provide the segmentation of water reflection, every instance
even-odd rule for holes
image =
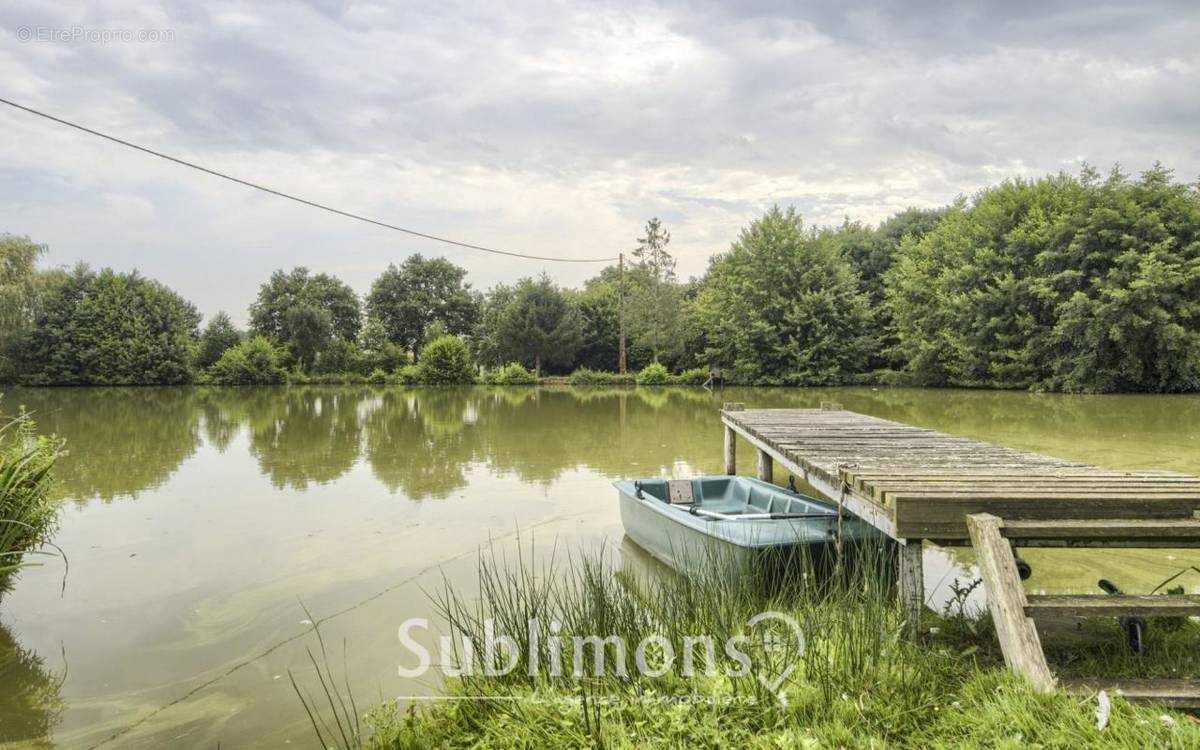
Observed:
[[[58,748],[86,747],[122,731],[120,747],[277,747],[309,740],[307,721],[284,675],[306,657],[302,648],[269,650],[303,632],[299,599],[351,643],[351,679],[359,696],[395,695],[429,688],[396,682],[396,625],[406,617],[429,615],[428,592],[450,567],[466,587],[473,584],[476,550],[519,528],[551,545],[621,541],[621,525],[609,478],[721,472],[720,403],[737,400],[753,407],[814,407],[831,400],[858,411],[1059,456],[1122,468],[1143,467],[1200,473],[1200,396],[1069,397],[1016,393],[882,389],[655,389],[314,387],[297,388],[16,389],[4,402],[28,404],[45,428],[66,438],[71,452],[58,469],[62,490],[71,500],[56,538],[71,559],[68,589],[62,594],[60,567],[28,569],[0,607],[11,633],[0,628],[0,744],[19,734],[35,743],[52,731]],[[1093,592],[1099,573],[1117,575],[1123,588],[1142,593],[1186,565],[1200,564],[1195,551],[1030,551],[1033,590],[1061,593]],[[927,550],[926,581],[931,593],[970,575],[970,552],[931,550]],[[64,644],[73,657],[66,687],[33,653],[52,658]],[[752,472],[753,457],[742,453],[740,468]],[[1179,581],[1198,592],[1200,577]]]
[[[384,487],[414,499],[445,498],[465,485],[469,471],[480,466],[495,474],[513,474],[528,482],[549,483],[582,466],[615,477],[636,466],[648,471],[668,471],[680,462],[694,467],[711,460],[718,447],[716,410],[723,400],[739,400],[758,407],[813,407],[832,399],[853,410],[1051,454],[1118,467],[1163,468],[1200,473],[1200,396],[1073,396],[974,391],[855,388],[806,390],[730,389],[715,394],[699,389],[374,388],[364,387],[75,389],[16,391],[14,399],[33,408],[44,429],[66,437],[71,453],[60,470],[64,493],[77,502],[134,495],[160,485],[205,443],[224,453],[243,434],[250,455],[276,488],[304,489],[339,479],[362,460]]]
[[[90,389],[16,390],[11,401],[30,407],[41,430],[69,438],[69,456],[63,463],[70,468],[57,474],[68,497],[78,501],[97,499],[107,501],[123,496],[135,496],[141,491],[161,485],[186,460],[194,454],[202,442],[198,421],[199,392],[195,389],[177,388],[94,388]]]
[[[475,426],[478,399],[459,389],[435,389],[420,393],[409,390],[391,390],[383,392],[371,401],[364,421],[366,432],[365,458],[376,478],[393,493],[399,491],[414,499],[443,498],[467,484],[464,468],[473,460],[477,448]]]
[[[60,722],[64,706],[60,691],[67,674],[54,675],[46,668],[42,658],[22,646],[4,623],[0,623],[0,687],[0,746],[9,743],[26,743],[21,747],[40,748],[54,747],[48,738],[54,727]]]

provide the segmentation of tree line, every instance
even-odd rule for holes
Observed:
[[[195,307],[168,288],[133,271],[38,269],[44,247],[12,234],[0,237],[0,379],[34,385],[219,383],[242,384],[358,379],[376,382],[529,382],[544,374],[576,373],[576,382],[593,382],[618,369],[620,330],[627,332],[627,365],[647,382],[666,382],[674,371],[690,383],[716,371],[726,383],[803,386],[870,382],[1091,392],[1200,390],[1200,192],[1158,165],[1134,178],[1115,168],[1106,176],[1087,166],[1079,174],[1008,180],[938,209],[906,209],[874,227],[849,220],[833,227],[808,226],[793,209],[772,208],[748,224],[698,279],[678,279],[667,230],[657,218],[648,222],[625,267],[607,266],[577,289],[563,289],[545,275],[476,291],[462,268],[446,260],[415,255],[383,271],[362,299],[339,278],[301,268],[272,273],[249,308],[248,331],[239,331],[223,311],[203,322]]]

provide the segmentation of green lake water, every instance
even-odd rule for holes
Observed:
[[[612,480],[623,477],[687,476],[722,471],[722,437],[717,411],[722,401],[743,401],[750,407],[813,407],[832,399],[853,410],[1024,449],[1119,468],[1200,472],[1200,396],[1074,396],[898,389],[672,389],[432,388],[308,387],[232,389],[177,388],[10,390],[0,411],[27,404],[43,429],[66,438],[70,452],[58,468],[65,505],[56,541],[69,559],[69,572],[57,558],[24,573],[0,602],[0,748],[247,748],[312,747],[315,743],[287,672],[311,685],[309,616],[321,622],[336,673],[346,675],[360,707],[398,696],[436,694],[436,679],[404,680],[396,672],[404,657],[396,629],[408,617],[436,618],[428,594],[447,581],[470,594],[478,551],[489,544],[507,550],[521,537],[540,548],[625,550]],[[1091,592],[1103,574],[1133,592],[1145,591],[1186,565],[1200,565],[1200,551],[1030,551],[1034,590]],[[927,548],[926,578],[933,606],[943,599],[950,580],[970,577],[969,554]],[[743,445],[739,469],[754,472],[753,454]],[[1182,579],[1191,592],[1200,592],[1200,573]]]

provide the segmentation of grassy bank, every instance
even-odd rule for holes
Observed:
[[[37,435],[33,420],[22,411],[16,416],[0,420],[0,595],[7,587],[14,572],[28,564],[27,553],[46,543],[57,522],[58,505],[51,495],[51,470],[60,451],[60,443],[54,438]]]
[[[641,572],[607,557],[588,557],[557,566],[489,556],[481,562],[479,598],[444,591],[438,603],[455,636],[454,662],[463,664],[465,653],[486,654],[488,619],[494,621],[492,633],[526,634],[528,620],[539,622],[538,638],[516,637],[517,664],[526,665],[533,651],[542,665],[550,663],[549,636],[557,634],[565,645],[576,635],[619,636],[629,646],[623,675],[611,667],[622,658],[613,651],[605,675],[597,675],[588,655],[582,677],[572,676],[572,657],[563,655],[563,675],[530,674],[521,666],[505,675],[467,674],[449,682],[448,695],[463,699],[403,710],[390,703],[373,710],[361,735],[323,736],[324,745],[396,750],[420,748],[831,747],[1122,747],[1200,747],[1200,723],[1187,715],[1115,701],[1106,728],[1097,729],[1095,698],[1037,694],[1005,671],[986,620],[972,620],[957,602],[924,624],[930,633],[921,643],[906,639],[882,552],[820,581],[800,573],[768,591],[747,587],[740,571],[706,572],[690,578]],[[1072,674],[1127,663],[1126,673],[1197,673],[1199,629],[1193,622],[1174,628],[1151,628],[1147,657],[1121,659],[1119,633],[1111,633],[1113,650],[1065,646],[1053,653],[1071,663]],[[662,637],[677,656],[692,648],[685,639],[702,633],[716,641],[714,670],[696,667],[688,677],[676,666],[660,676],[639,675],[633,646],[650,636]],[[791,616],[805,634],[803,648],[771,639],[746,621],[765,610]],[[720,645],[740,634],[753,666],[744,675]],[[318,732],[337,723],[309,702]],[[648,649],[650,666],[662,666],[663,648]],[[777,686],[769,682],[794,665]]]

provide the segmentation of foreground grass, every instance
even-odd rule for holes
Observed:
[[[902,619],[889,585],[887,554],[880,549],[820,577],[798,573],[768,590],[746,586],[745,572],[728,565],[696,566],[703,573],[689,577],[639,574],[602,556],[536,568],[531,560],[485,557],[480,566],[478,598],[465,599],[448,588],[438,602],[457,639],[477,655],[486,653],[486,621],[492,620],[494,633],[515,633],[520,666],[535,652],[543,665],[549,654],[546,637],[557,631],[565,644],[575,634],[619,635],[631,646],[650,634],[664,637],[676,654],[684,653],[686,635],[709,634],[720,644],[732,635],[749,635],[744,647],[755,665],[746,675],[731,676],[719,644],[716,669],[684,676],[677,667],[658,677],[639,676],[630,657],[628,674],[596,676],[589,666],[582,677],[571,676],[570,656],[563,676],[530,675],[521,667],[503,676],[482,676],[482,665],[447,684],[448,695],[466,699],[419,707],[380,706],[369,715],[370,735],[323,739],[324,746],[401,750],[422,748],[847,747],[955,748],[972,747],[1117,748],[1200,747],[1200,723],[1187,715],[1115,701],[1105,729],[1098,729],[1095,698],[1037,694],[1003,668],[986,621],[974,621],[952,607],[931,622],[935,634],[918,644],[905,637]],[[799,622],[805,637],[804,649],[784,649],[746,628],[747,619],[763,610],[785,613]],[[1189,638],[1193,652],[1200,636],[1192,622],[1161,636],[1173,645],[1161,656],[1142,659],[1143,669],[1166,674]],[[794,669],[777,687],[763,683],[789,664]],[[537,641],[521,636],[529,619],[541,623]],[[1116,657],[1100,656],[1096,664],[1111,668]],[[466,647],[456,649],[455,663],[465,664]]]
[[[1115,701],[1107,728],[1097,730],[1095,702],[1061,695],[1039,695],[999,670],[977,670],[960,680],[939,683],[940,700],[906,716],[896,711],[890,700],[866,694],[848,695],[828,704],[819,701],[812,688],[791,688],[792,703],[786,708],[767,706],[734,710],[706,705],[648,705],[636,703],[598,706],[566,691],[552,692],[559,700],[544,703],[546,692],[515,692],[531,698],[531,702],[459,702],[399,714],[390,706],[373,713],[376,728],[366,747],[393,750],[425,748],[639,748],[643,747],[860,748],[1186,748],[1200,747],[1200,726],[1185,717]]]

